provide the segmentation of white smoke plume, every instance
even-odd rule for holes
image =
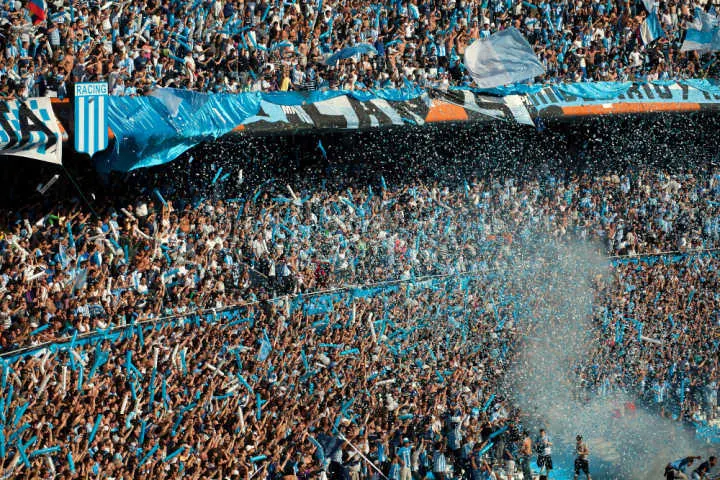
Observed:
[[[569,245],[546,243],[518,252],[523,264],[511,278],[534,327],[529,329],[521,342],[515,363],[506,380],[507,392],[528,417],[535,437],[538,428],[545,427],[554,439],[556,462],[563,462],[566,470],[572,470],[575,436],[582,434],[590,449],[590,468],[594,479],[644,480],[663,477],[664,466],[669,462],[685,456],[707,454],[706,449],[695,440],[692,432],[680,424],[638,407],[633,414],[626,414],[624,405],[633,400],[631,393],[603,396],[592,396],[580,383],[575,367],[590,362],[592,352],[600,340],[593,326],[592,311],[596,295],[603,283],[611,280],[609,263],[592,245],[580,243]]]

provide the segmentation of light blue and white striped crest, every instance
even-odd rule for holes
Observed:
[[[75,148],[77,152],[88,153],[91,157],[94,153],[106,149],[108,145],[108,132],[105,103],[108,92],[108,83],[77,83],[75,87]]]

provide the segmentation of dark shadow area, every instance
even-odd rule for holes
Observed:
[[[91,203],[99,210],[149,194],[156,187],[171,197],[198,198],[236,198],[254,194],[256,187],[273,178],[286,195],[284,184],[289,183],[298,189],[314,185],[339,188],[355,185],[379,186],[382,175],[388,184],[395,185],[420,181],[427,184],[453,185],[473,177],[522,179],[550,174],[560,178],[577,173],[622,173],[650,168],[702,171],[717,162],[720,115],[710,112],[701,113],[598,117],[550,123],[538,128],[508,123],[452,124],[305,135],[270,136],[253,138],[233,135],[214,142],[201,144],[167,165],[103,177],[96,173],[88,156],[65,154],[65,167],[76,179]],[[0,203],[5,209],[29,206],[49,208],[57,202],[82,201],[62,167],[26,159],[4,156]],[[60,180],[43,196],[35,188],[47,182],[57,172]],[[219,179],[212,183],[220,166],[224,169]]]

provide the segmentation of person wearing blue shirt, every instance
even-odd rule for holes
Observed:
[[[697,456],[687,456],[689,457],[684,457],[668,464],[665,470],[665,475],[668,480],[678,479],[685,480],[689,478],[686,473],[687,468],[696,460],[699,460],[703,457]]]
[[[433,455],[433,475],[436,480],[445,480],[446,476],[447,466],[442,442],[437,442],[435,446],[435,451]]]
[[[411,480],[412,447],[408,438],[403,438],[403,446],[398,449],[397,454],[399,456],[401,463],[400,480]]]
[[[390,459],[388,455],[387,439],[387,435],[385,432],[377,441],[376,448],[377,446],[377,461],[379,465],[383,472],[388,472]]]
[[[393,458],[388,476],[389,480],[401,480],[401,460],[399,455],[395,454]]]
[[[469,455],[471,475],[471,480],[480,480],[481,476],[481,467],[483,463],[482,456],[480,453],[483,444],[479,442],[476,442],[473,447],[472,451]]]
[[[491,466],[482,458],[481,451],[484,444],[479,442],[475,444],[471,457],[471,464],[472,480],[489,480],[494,478]]]
[[[447,434],[447,442],[448,446],[452,451],[455,458],[458,459],[460,458],[463,437],[461,427],[461,418],[458,411],[455,416],[451,417],[450,421],[449,430]]]
[[[694,470],[692,476],[693,480],[703,480],[707,479],[710,471],[712,469],[717,465],[717,457],[711,455],[706,462],[701,463],[699,467]]]
[[[546,479],[553,468],[552,455],[552,442],[544,429],[540,429],[540,434],[535,443],[537,454],[537,464],[539,468],[544,471],[544,475],[540,475]]]

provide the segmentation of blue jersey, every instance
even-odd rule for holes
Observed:
[[[684,471],[687,466],[694,460],[689,457],[686,457],[675,461],[670,464],[673,468],[680,471]]]
[[[448,445],[452,450],[456,450],[461,448],[462,437],[462,433],[460,429],[459,425],[452,428],[448,433]]]
[[[474,478],[477,478],[479,480],[491,480],[491,475],[489,471],[485,470],[486,471],[480,471],[475,474],[478,475]]]
[[[383,443],[379,443],[378,446],[378,455],[377,453],[378,458],[378,462],[383,463],[387,461],[387,454],[385,450],[385,446]]]
[[[400,467],[399,463],[393,462],[390,469],[388,477],[391,480],[400,480]]]
[[[446,472],[447,469],[445,455],[441,452],[435,452],[433,459],[433,472],[442,473]]]
[[[411,468],[411,448],[413,447],[408,446],[406,447],[402,447],[398,450],[398,454],[403,462],[405,467]]]

